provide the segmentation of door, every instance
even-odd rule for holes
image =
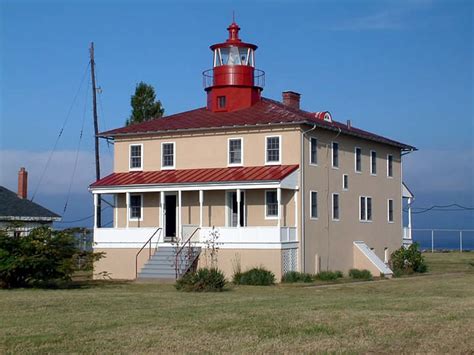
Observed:
[[[176,195],[165,195],[165,211],[164,209],[165,217],[165,237],[169,237],[176,238]]]
[[[237,221],[238,215],[237,210],[238,206],[237,199],[237,192],[228,192],[228,226],[233,227],[237,227]],[[242,190],[241,192],[240,215],[240,226],[245,226],[246,221],[245,214],[245,194]]]

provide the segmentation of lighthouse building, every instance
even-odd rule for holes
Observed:
[[[95,265],[95,275],[105,272],[115,279],[153,278],[162,279],[179,277],[193,268],[215,264],[230,278],[235,271],[262,266],[272,271],[278,279],[288,271],[315,273],[325,270],[369,269],[375,275],[392,273],[386,265],[390,253],[401,246],[404,236],[409,242],[410,230],[403,227],[402,208],[404,199],[413,197],[402,183],[402,155],[416,148],[335,120],[322,106],[311,112],[300,109],[300,94],[292,91],[283,92],[281,101],[262,97],[266,74],[255,67],[257,46],[242,41],[239,36],[239,26],[234,22],[228,28],[229,36],[226,42],[211,45],[213,68],[203,72],[203,82],[208,101],[204,107],[101,133],[101,137],[114,141],[114,172],[90,185],[96,207],[102,195],[113,195],[113,226],[103,227],[96,216],[94,228],[95,250],[105,252],[105,257]],[[218,250],[211,256],[212,246]]]

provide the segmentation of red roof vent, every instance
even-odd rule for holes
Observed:
[[[323,120],[327,122],[332,122],[332,118],[331,114],[327,111],[322,111],[324,112],[315,112],[315,118],[321,120]]]

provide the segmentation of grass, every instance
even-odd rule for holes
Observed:
[[[474,348],[474,317],[474,267],[468,264],[474,262],[474,253],[425,254],[432,273],[418,277],[359,283],[344,283],[323,287],[239,286],[222,293],[178,293],[172,285],[139,283],[100,283],[83,288],[66,290],[21,290],[0,291],[0,353],[50,352],[113,353],[200,352],[362,352],[385,353],[395,352],[442,353],[471,353]]]

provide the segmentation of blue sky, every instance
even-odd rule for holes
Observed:
[[[421,150],[408,156],[404,167],[405,179],[417,195],[416,205],[423,207],[454,202],[474,206],[473,88],[473,5],[471,1],[284,1],[230,2],[74,1],[4,1],[0,3],[0,76],[0,184],[15,190],[17,169],[24,164],[30,172],[30,196],[36,187],[49,153],[71,106],[74,95],[78,93],[62,136],[36,197],[37,201],[61,213],[71,178],[79,134],[84,117],[84,138],[81,145],[77,171],[65,220],[77,219],[91,214],[87,185],[94,180],[92,128],[89,82],[88,76],[78,91],[88,60],[88,45],[95,41],[98,83],[101,88],[99,110],[101,130],[121,126],[130,113],[130,97],[137,82],[144,81],[154,86],[168,115],[205,105],[205,93],[202,88],[201,72],[211,66],[210,44],[223,41],[234,10],[244,40],[257,44],[257,67],[266,71],[265,97],[280,99],[282,90],[293,90],[302,93],[302,107],[310,111],[330,110],[335,120],[351,119],[354,125],[416,146]],[[436,212],[417,216],[418,226],[474,227],[473,212]],[[111,149],[102,143],[104,174],[111,171]]]

